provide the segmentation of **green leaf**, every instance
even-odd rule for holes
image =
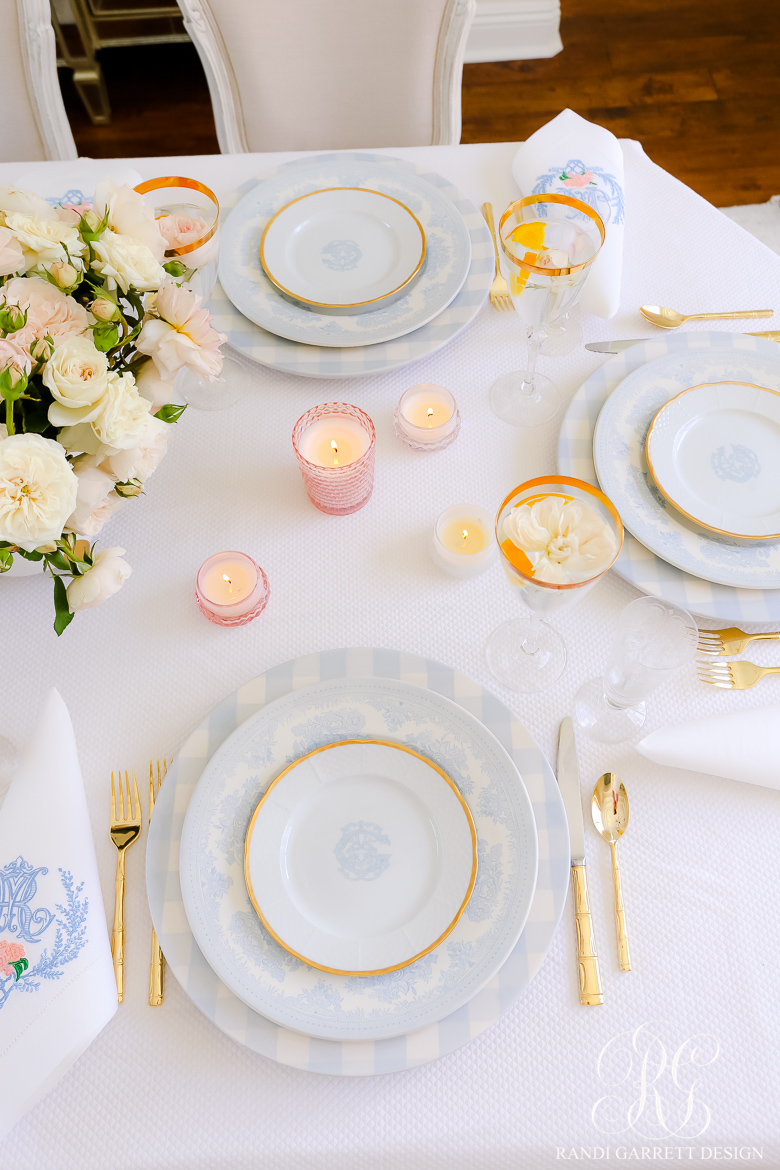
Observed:
[[[183,276],[187,270],[185,265],[182,262],[174,260],[163,265],[163,269],[170,275],[176,278]]]
[[[31,561],[41,561],[45,555],[35,550],[29,551],[20,548],[16,551],[25,559]]]
[[[8,547],[4,548],[0,548],[0,573],[8,571],[11,567],[13,563],[13,554]]]
[[[167,423],[173,423],[177,422],[187,408],[187,405],[166,404],[153,416]]]
[[[49,429],[48,410],[48,403],[26,397],[21,401],[22,421],[22,430],[29,433],[43,434]]]
[[[117,325],[113,322],[105,322],[93,327],[93,342],[97,350],[101,352],[107,352],[117,344],[119,335]]]
[[[72,565],[69,559],[60,550],[55,553],[47,554],[47,562],[55,568],[63,572],[69,573],[72,572]]]
[[[73,619],[74,615],[70,610],[67,597],[67,592],[62,577],[54,576],[54,591],[55,613],[54,629],[59,637]]]
[[[22,973],[28,968],[29,964],[27,958],[22,958],[17,960],[11,961],[8,965],[13,968],[16,974],[16,981],[18,981]]]

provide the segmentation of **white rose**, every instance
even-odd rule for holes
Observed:
[[[73,579],[67,590],[69,609],[74,613],[84,609],[94,608],[100,605],[119,590],[132,571],[130,565],[122,559],[125,551],[122,547],[111,547],[100,551],[95,555],[93,566],[81,576]]]
[[[97,416],[108,388],[108,360],[105,354],[98,351],[90,339],[82,336],[75,336],[57,346],[43,371],[43,381],[55,400],[49,405],[48,418],[54,427],[72,426],[78,423],[91,421]]]
[[[118,186],[111,178],[106,178],[97,185],[93,202],[93,210],[102,218],[108,210],[108,227],[116,234],[128,236],[147,247],[158,262],[162,262],[167,245],[156,220],[153,209],[145,204],[142,196],[128,185]]]
[[[78,487],[77,478],[66,458],[64,449],[56,441],[31,433],[11,435],[0,442],[0,539],[19,546],[27,551],[33,551],[39,546],[61,536],[65,522],[75,507]]]
[[[125,294],[131,285],[139,291],[150,291],[156,289],[167,275],[148,247],[130,236],[115,233],[110,229],[106,229],[100,238],[92,244],[97,257],[92,264],[93,269],[109,280],[109,288],[117,283]]]
[[[107,447],[124,450],[129,450],[137,445],[150,417],[150,403],[138,393],[132,373],[126,373],[121,375],[110,373],[108,377],[108,388],[97,415],[90,422],[99,441]]]
[[[0,214],[6,216],[13,213],[21,213],[29,215],[34,215],[41,219],[57,219],[57,212],[40,196],[32,192],[0,185]]]
[[[101,467],[93,456],[81,456],[73,462],[73,469],[78,479],[78,490],[75,508],[65,523],[65,530],[89,537],[96,536],[110,517],[125,501],[114,490],[115,478]]]
[[[6,226],[12,230],[22,247],[26,270],[54,262],[72,260],[81,256],[85,246],[81,238],[77,227],[61,220],[56,216],[52,219],[44,219],[37,215],[15,212],[6,216]]]
[[[119,451],[106,459],[105,465],[118,482],[125,483],[133,479],[145,482],[157,468],[166,451],[171,426],[149,414],[144,427],[134,447]]]

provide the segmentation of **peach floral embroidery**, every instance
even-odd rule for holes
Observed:
[[[592,171],[588,170],[580,174],[568,174],[564,171],[560,176],[564,186],[571,188],[582,188],[588,185],[596,185],[595,177]]]
[[[26,960],[24,947],[17,943],[12,943],[7,940],[0,940],[0,974],[5,977],[15,976],[17,981],[21,972],[28,965]]]

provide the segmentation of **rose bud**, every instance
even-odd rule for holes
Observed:
[[[90,309],[93,315],[98,319],[102,321],[113,321],[118,315],[118,310],[117,306],[107,299],[101,298],[92,302]]]
[[[60,288],[70,288],[78,282],[79,278],[79,272],[74,266],[67,262],[54,262],[49,270]]]

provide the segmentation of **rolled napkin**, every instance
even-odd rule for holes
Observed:
[[[744,710],[664,727],[646,736],[637,746],[638,752],[654,762],[773,788],[780,789],[780,760],[777,749],[780,738],[780,703],[769,706]]]
[[[92,835],[72,725],[65,705],[57,690],[49,692],[34,733],[0,810],[0,1062],[6,1071],[0,1096],[0,1138],[4,1137],[17,1121],[59,1080],[110,1019],[117,1009],[117,994]]]
[[[613,317],[619,307],[621,286],[624,223],[623,156],[619,142],[611,132],[584,119],[570,109],[566,109],[532,135],[518,150],[512,164],[513,174],[523,196],[552,193],[572,196],[586,202],[604,218],[605,207],[609,207],[609,222],[606,226],[606,239],[581,292],[579,303],[583,311],[605,318]]]

